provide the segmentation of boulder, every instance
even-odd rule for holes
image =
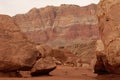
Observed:
[[[52,57],[47,57],[43,58],[40,58],[35,64],[31,70],[31,75],[34,76],[44,75],[48,75],[49,73],[49,72],[53,71],[56,67],[56,65]]]
[[[98,6],[97,17],[98,15],[99,25],[99,29],[101,37],[101,39],[104,45],[104,49],[101,53],[100,51],[98,56],[97,54],[97,60],[99,63],[99,65],[100,67],[95,66],[95,72],[98,73],[100,72],[107,73],[105,72],[109,73],[120,74],[120,17],[119,19],[120,13],[120,7],[119,9],[120,5],[120,0],[101,0]]]
[[[31,42],[27,40],[26,35],[25,37],[23,33],[21,33],[19,28],[14,22],[12,18],[6,15],[0,15],[0,77],[30,77],[32,73],[32,75],[33,75],[39,72],[40,73],[36,75],[47,73],[55,69],[56,66],[54,60],[53,62],[52,58],[41,58],[43,53],[49,53],[51,49],[50,50],[47,46],[45,51],[43,48],[44,51],[40,52],[36,47],[36,45]]]
[[[47,45],[43,44],[42,45],[38,45],[36,46],[37,50],[41,53],[41,57],[43,58],[48,57],[53,57],[55,62],[58,64],[64,63],[67,59],[67,56],[64,54],[67,54],[67,52],[63,50],[58,49],[54,49]]]
[[[11,17],[10,17],[6,15],[0,15],[0,71],[5,72],[7,72],[19,70],[29,70],[35,63],[37,59],[38,56],[39,58],[39,53],[35,47],[35,45],[28,41],[24,35],[20,32],[19,28],[14,22]]]

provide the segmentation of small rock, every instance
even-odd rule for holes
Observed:
[[[42,58],[38,60],[31,70],[31,75],[34,76],[46,75],[50,74],[48,73],[52,71],[56,68],[56,65],[52,57],[45,57],[47,58]]]

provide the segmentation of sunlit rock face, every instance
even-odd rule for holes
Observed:
[[[39,51],[36,47],[36,45],[31,42],[27,39],[23,33],[22,34],[19,28],[14,22],[12,18],[12,17],[5,15],[0,15],[0,77],[23,77],[26,75],[20,75],[20,72],[26,73],[26,71],[30,72],[29,76],[30,75],[32,74],[34,75],[37,71],[37,75],[40,75],[44,73],[44,74],[48,74],[48,73],[56,68],[55,62],[53,62],[52,58],[49,58],[41,59],[42,56],[40,55],[44,53],[39,52]],[[32,69],[33,67],[34,71],[32,73]],[[36,68],[39,66],[41,68]],[[45,60],[46,62],[46,63],[44,62]],[[42,62],[44,63],[41,63]]]
[[[24,68],[31,68],[32,66],[35,62],[37,58],[38,54],[36,51],[37,51],[35,47],[35,45],[34,45],[28,41],[26,37],[21,33],[19,28],[18,27],[14,22],[11,17],[10,17],[6,15],[0,15],[0,71],[9,71],[7,72],[12,71]]]
[[[98,73],[102,72],[102,71],[104,67],[105,74],[106,72],[109,73],[113,73],[120,74],[120,17],[119,19],[120,15],[120,7],[119,9],[120,5],[120,0],[101,0],[98,6],[98,10],[97,14],[99,21],[99,29],[102,41],[104,45],[104,49],[102,53],[99,54],[101,55],[96,56],[100,59],[97,61],[102,61],[103,63],[102,62],[103,67],[99,68],[101,67],[97,66],[97,65],[96,63],[95,72]]]
[[[13,18],[15,22],[20,28],[27,36],[30,40],[36,43],[43,43],[47,42],[52,43],[56,43],[56,44],[61,42],[62,43],[67,42],[71,40],[74,40],[80,38],[94,38],[94,39],[98,38],[98,30],[97,25],[98,21],[96,15],[96,5],[94,4],[89,5],[84,7],[82,7],[75,5],[62,5],[58,7],[50,6],[48,6],[44,8],[38,8],[40,9],[35,8],[31,9],[28,13],[24,14],[19,14],[13,17]]]

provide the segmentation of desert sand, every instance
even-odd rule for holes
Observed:
[[[120,80],[120,76],[118,75],[112,75],[114,74],[106,75],[100,75],[94,74],[92,69],[90,68],[72,67],[62,66],[58,66],[57,69],[56,69],[49,74],[51,75],[41,76],[29,78],[0,78],[0,80]]]

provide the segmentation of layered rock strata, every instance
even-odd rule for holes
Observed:
[[[75,5],[62,5],[58,7],[52,6],[48,6],[44,8],[35,8],[31,9],[28,13],[24,14],[19,14],[13,17],[14,20],[16,24],[20,27],[21,31],[25,33],[27,35],[28,39],[36,43],[45,43],[47,42],[53,44],[51,43],[58,44],[64,44],[71,40],[72,41],[79,38],[81,39],[90,38],[94,39],[98,38],[98,33],[97,22],[98,24],[97,18],[95,14],[96,14],[96,5],[94,4],[89,5],[84,7],[82,7]]]

